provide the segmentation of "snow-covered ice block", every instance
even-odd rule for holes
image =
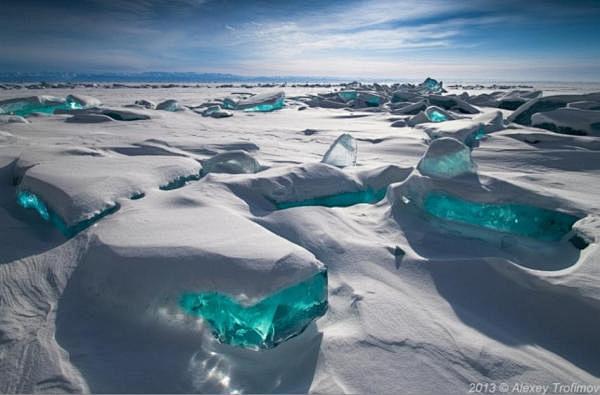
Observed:
[[[428,106],[425,110],[420,112],[407,120],[407,125],[411,126],[415,126],[419,124],[432,122],[437,123],[458,119],[454,115],[436,106]]]
[[[161,110],[173,112],[180,111],[184,110],[184,108],[178,101],[173,99],[169,99],[162,102],[157,105],[156,108],[157,110]]]
[[[129,121],[146,120],[151,119],[150,115],[149,115],[142,110],[138,111],[126,110],[118,108],[102,107],[91,107],[93,108],[81,109],[59,109],[54,112],[57,114],[80,115],[90,114],[94,114],[105,115],[115,120],[122,121]]]
[[[29,121],[25,118],[21,116],[15,115],[0,115],[0,124],[17,123],[29,123]]]
[[[182,313],[192,318],[201,317],[218,340],[232,345],[255,349],[272,347],[300,333],[314,320],[325,313],[327,305],[327,280],[325,268],[310,252],[287,240],[278,236],[252,221],[219,206],[208,206],[196,192],[179,195],[168,194],[154,195],[136,203],[136,209],[107,218],[104,226],[95,230],[96,237],[89,250],[77,279],[83,292],[92,297],[96,303],[129,319],[167,319],[160,311],[171,311],[173,315]]]
[[[576,108],[560,108],[555,110],[533,114],[531,118],[531,125],[559,133],[575,135],[581,135],[600,136],[600,111],[588,110],[584,110]]]
[[[426,123],[417,125],[416,128],[421,129],[424,131],[433,139],[444,137],[452,137],[462,142],[472,148],[476,147],[479,141],[485,137],[485,133],[484,124],[480,122],[475,122],[469,119],[460,119],[437,123]]]
[[[216,338],[222,343],[249,348],[271,348],[299,334],[315,319],[325,314],[327,307],[327,273],[323,271],[298,284],[283,289],[251,305],[245,305],[226,295],[216,292],[185,293],[182,297],[180,303],[181,307],[189,314],[201,317],[209,323]]]
[[[344,133],[337,138],[332,144],[323,157],[322,162],[328,164],[338,167],[342,167],[355,166],[357,159],[358,145],[355,139],[349,133]]]
[[[149,109],[155,109],[156,107],[156,103],[150,100],[144,99],[139,99],[135,101],[135,104],[143,107]]]
[[[472,122],[481,123],[486,134],[493,133],[505,129],[505,124],[502,112],[498,111],[494,111],[473,117]]]
[[[72,227],[101,213],[115,205],[119,199],[126,199],[137,194],[169,183],[181,177],[199,176],[202,166],[196,161],[188,158],[176,157],[138,156],[134,157],[78,156],[59,154],[45,158],[32,153],[21,156],[16,164],[15,175],[21,179],[17,190],[33,194],[63,221],[67,227]],[[63,169],[69,169],[68,173]]]
[[[562,95],[546,96],[531,100],[522,105],[511,114],[508,118],[509,121],[528,126],[531,125],[531,117],[536,113],[541,113],[555,110],[566,106],[570,103],[584,101],[600,102],[600,93],[589,93],[591,94],[573,95]]]
[[[476,171],[476,167],[472,160],[470,148],[456,139],[446,137],[433,140],[424,155],[421,159],[417,167],[421,173],[430,177],[439,178],[451,178]]]
[[[203,174],[214,173],[227,173],[232,174],[251,173],[255,173],[261,170],[261,167],[257,160],[245,151],[241,150],[234,150],[221,153],[202,161]]]

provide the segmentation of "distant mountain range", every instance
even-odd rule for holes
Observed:
[[[151,72],[131,73],[127,72],[115,73],[84,73],[62,72],[0,72],[0,82],[24,83],[33,82],[118,82],[179,83],[199,83],[256,82],[320,82],[341,81],[342,79],[327,77],[276,76],[257,76],[251,77],[231,74],[215,73],[175,72]]]

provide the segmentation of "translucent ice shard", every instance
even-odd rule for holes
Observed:
[[[544,241],[558,241],[571,231],[573,225],[579,218],[568,214],[532,206],[513,204],[503,204],[475,202],[466,200],[440,192],[431,192],[424,198],[424,209],[430,214],[436,217],[455,222],[479,226],[497,231],[533,238]]]
[[[72,237],[95,223],[102,218],[115,212],[119,209],[119,205],[115,204],[87,219],[70,226],[65,223],[56,213],[49,209],[42,199],[32,192],[22,190],[17,193],[17,204],[23,208],[36,210],[40,217],[44,220],[49,222],[54,226],[66,237]]]
[[[337,207],[347,207],[358,204],[374,204],[382,200],[385,196],[387,188],[376,190],[369,189],[355,192],[347,192],[334,195],[313,198],[300,201],[282,202],[276,203],[277,209],[286,209],[295,207],[312,206]]]
[[[344,133],[337,138],[333,143],[325,154],[322,160],[322,163],[326,163],[335,166],[340,167],[355,166],[357,159],[358,146],[356,141],[349,133]]]
[[[475,166],[471,158],[471,151],[466,145],[455,139],[446,137],[433,140],[419,163],[417,167],[422,174],[432,177],[445,179],[454,177],[474,171]]]
[[[214,156],[202,162],[203,168],[202,174],[215,173],[228,173],[230,174],[255,173],[261,170],[261,167],[257,160],[246,152],[242,150],[235,150],[233,151],[225,152]]]
[[[265,349],[272,348],[292,337],[299,335],[312,321],[325,314],[327,307],[327,271],[322,271],[307,280],[279,291],[253,304],[245,305],[231,297],[217,292],[189,293],[184,294],[180,300],[180,306],[186,313],[203,318],[211,326],[213,334],[220,342],[236,346],[253,349]]]

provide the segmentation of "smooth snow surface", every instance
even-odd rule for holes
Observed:
[[[128,87],[115,85],[61,89],[0,89],[0,291],[0,393],[280,393],[467,394],[471,383],[542,384],[563,383],[600,384],[600,139],[597,132],[600,93],[577,94],[576,87],[546,94],[537,86],[464,90],[428,78],[420,84],[354,84],[313,86]]]

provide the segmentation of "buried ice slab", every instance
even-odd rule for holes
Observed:
[[[571,231],[573,225],[579,218],[569,214],[527,205],[487,203],[469,201],[441,192],[431,192],[425,197],[423,205],[426,212],[436,217],[451,221],[478,226],[501,232],[514,234],[544,241],[558,241]]]
[[[49,209],[42,199],[32,192],[22,190],[17,193],[17,204],[23,208],[36,210],[40,217],[44,220],[49,222],[54,226],[66,237],[70,238],[89,227],[102,218],[115,212],[119,209],[119,205],[115,204],[99,212],[87,219],[79,222],[73,225],[69,226],[56,213]]]
[[[385,196],[387,188],[376,190],[369,189],[362,191],[341,193],[339,194],[321,197],[312,198],[300,201],[283,202],[275,203],[277,209],[286,209],[295,207],[310,206],[339,207],[347,207],[359,204],[374,204],[382,200]]]
[[[272,348],[294,336],[299,335],[312,321],[325,314],[327,307],[327,271],[322,271],[305,281],[279,291],[251,305],[244,305],[229,296],[214,292],[192,293],[185,293],[180,300],[180,307],[188,314],[200,317],[210,324],[214,336],[221,342],[235,346],[253,349],[265,349]]]
[[[356,140],[348,133],[344,133],[337,138],[332,144],[328,150],[324,155],[322,162],[333,166],[340,167],[354,166],[356,164],[358,147]]]

